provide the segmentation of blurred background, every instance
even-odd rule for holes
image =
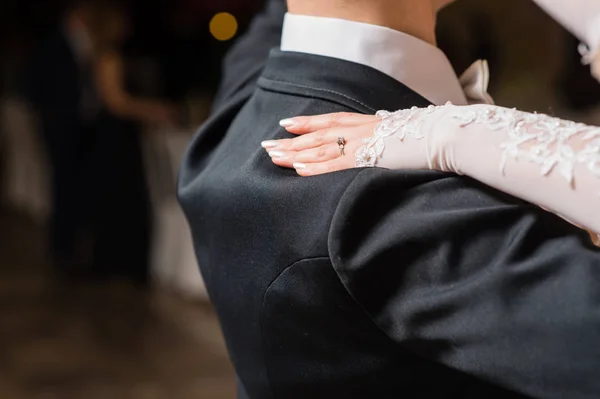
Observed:
[[[186,223],[177,205],[174,188],[178,163],[194,132],[210,112],[211,99],[217,87],[222,57],[262,5],[259,0],[131,0],[112,3],[106,1],[0,0],[0,328],[0,398],[83,398],[234,399],[235,391],[233,371],[197,267]],[[440,42],[459,74],[478,58],[489,59],[491,71],[491,92],[497,104],[600,124],[600,86],[580,63],[576,40],[529,1],[515,0],[497,2],[462,0],[442,13],[439,29]]]

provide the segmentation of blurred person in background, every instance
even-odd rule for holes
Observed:
[[[87,19],[87,9],[81,5],[75,5],[67,11],[56,32],[45,39],[35,51],[27,78],[27,96],[38,114],[41,129],[52,171],[52,207],[50,225],[52,260],[54,265],[60,273],[72,273],[79,269],[76,243],[85,219],[87,185],[83,184],[83,177],[86,173],[93,135],[93,129],[99,105],[93,80],[93,51]]]
[[[137,282],[145,282],[147,278],[150,226],[149,202],[145,179],[139,130],[139,123],[173,124],[176,118],[176,110],[171,106],[159,101],[132,96],[128,90],[126,73],[120,49],[128,34],[128,26],[125,12],[118,4],[101,0],[80,2],[69,9],[58,32],[42,44],[34,56],[28,79],[29,98],[38,111],[53,174],[52,186],[53,200],[50,232],[53,262],[59,272],[71,276],[112,277],[123,274]]]
[[[91,35],[94,39],[96,83],[101,103],[96,126],[96,137],[94,145],[93,169],[95,178],[93,182],[94,220],[97,236],[95,247],[95,270],[113,275],[125,273],[136,282],[143,283],[147,280],[151,231],[150,210],[141,144],[140,123],[174,125],[177,119],[177,112],[171,105],[151,99],[135,97],[130,94],[126,70],[119,48],[126,38],[128,28],[124,11],[114,4],[99,1],[92,4],[93,14],[90,19]]]

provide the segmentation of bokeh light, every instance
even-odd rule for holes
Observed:
[[[231,14],[226,12],[222,12],[215,15],[211,20],[209,26],[210,31],[213,37],[220,41],[226,41],[232,39],[236,35],[238,28],[238,23],[235,17]]]

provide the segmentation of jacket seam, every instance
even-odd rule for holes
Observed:
[[[363,102],[345,94],[334,90],[319,88],[295,83],[279,81],[270,79],[263,76],[259,80],[258,84],[260,85],[260,81],[263,80],[271,83],[311,90],[319,92],[327,93],[332,94],[339,96],[373,112],[377,111],[376,109],[364,103]],[[260,87],[262,88],[268,90],[268,88]]]
[[[272,379],[271,377],[270,368],[267,363],[266,348],[263,331],[263,314],[265,301],[267,294],[275,281],[280,278],[282,274],[299,263],[304,261],[330,260],[333,268],[333,263],[329,254],[326,256],[319,256],[303,258],[295,261],[290,264],[274,277],[266,288],[261,301],[260,310],[260,333],[262,350],[263,360],[266,369],[268,388],[273,398],[275,398],[274,391],[271,383]],[[340,197],[341,199],[354,182],[364,171],[363,170],[353,177]],[[327,241],[328,253],[329,251],[329,242],[330,230],[327,237]],[[337,207],[333,215],[334,217],[338,210]],[[354,298],[351,296],[354,301],[356,302]]]
[[[275,282],[287,271],[301,262],[307,261],[311,261],[326,260],[331,259],[327,256],[319,256],[313,257],[299,259],[290,264],[286,267],[271,280],[264,293],[261,301],[260,312],[260,332],[263,360],[265,365],[267,376],[268,387],[272,397],[274,398],[276,397],[271,383],[272,380],[269,366],[267,363],[266,348],[264,336],[263,331],[263,322],[264,306],[266,297],[270,289]]]

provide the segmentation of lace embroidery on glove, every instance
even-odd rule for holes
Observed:
[[[547,175],[555,169],[572,185],[575,166],[580,165],[586,167],[594,175],[600,178],[600,128],[563,120],[542,114],[528,113],[495,106],[478,106],[474,107],[455,107],[457,112],[449,115],[459,120],[461,128],[474,124],[480,124],[491,130],[506,130],[507,140],[501,145],[502,155],[500,170],[502,174],[508,159],[518,160],[522,157],[540,166],[542,175]],[[374,167],[385,150],[385,139],[393,135],[400,140],[410,137],[418,139],[423,139],[422,125],[426,116],[453,105],[448,103],[443,106],[430,106],[426,108],[414,108],[392,112],[382,111],[376,112],[382,119],[371,138],[365,140],[365,144],[356,152],[356,167]],[[577,150],[571,147],[569,140],[578,134],[587,143],[583,149]]]
[[[593,175],[600,178],[600,128],[563,120],[542,114],[528,113],[515,110],[497,107],[480,107],[474,110],[452,116],[459,119],[462,127],[474,124],[481,124],[491,130],[500,130],[505,129],[508,135],[507,140],[500,146],[503,151],[500,169],[502,173],[509,158],[517,161],[521,157],[540,165],[541,174],[545,176],[555,169],[572,185],[576,166],[581,165],[587,168]],[[582,150],[575,150],[568,141],[577,135],[583,135],[582,139],[587,142]]]
[[[393,112],[383,111],[379,111],[375,114],[382,119],[381,123],[377,126],[372,137],[365,139],[363,146],[358,149],[355,155],[355,165],[358,167],[374,167],[377,161],[382,155],[385,148],[384,139],[393,135],[402,141],[408,136],[418,139],[423,139],[421,128],[423,120],[422,116],[430,114],[443,107],[430,105],[426,108],[413,107],[409,109],[400,110]],[[451,105],[450,102],[445,105]]]

